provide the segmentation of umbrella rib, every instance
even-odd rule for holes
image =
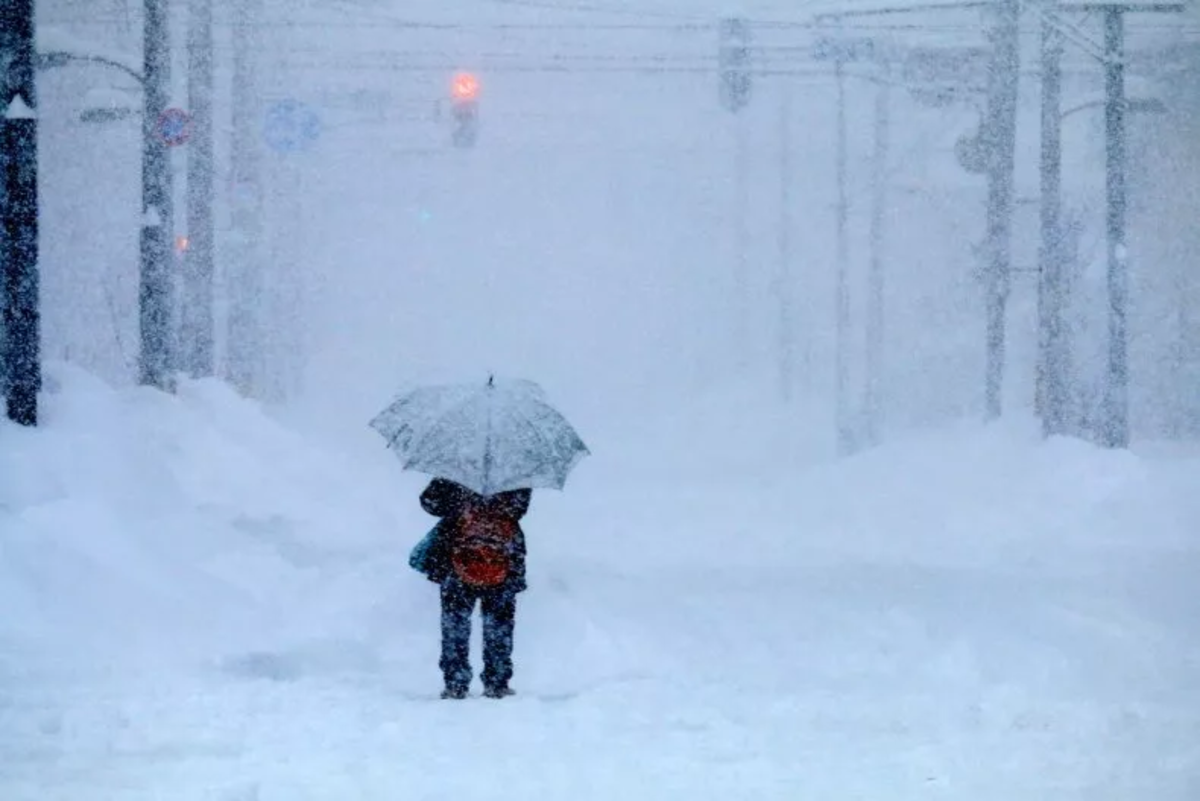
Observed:
[[[514,412],[513,416],[521,423],[535,434],[547,451],[555,457],[559,456],[559,449],[556,444],[549,439],[545,432],[533,423],[527,416]],[[543,410],[543,415],[549,414],[559,423],[574,434],[574,439],[583,445],[568,422],[557,410],[545,403],[539,403]],[[564,468],[555,468],[555,478],[561,480],[565,480],[565,475]],[[558,462],[557,457],[551,463]],[[582,448],[586,453],[586,445]],[[578,458],[574,456],[573,461]],[[577,450],[573,446],[572,450]]]
[[[558,452],[557,448],[547,437],[545,433],[526,417],[516,414],[517,418],[525,425],[534,432],[548,452],[556,456]]]
[[[408,462],[410,463],[420,451],[420,447],[426,443],[440,427],[446,418],[469,402],[470,398],[465,398],[454,404],[451,404],[449,409],[445,413],[441,415],[438,421],[428,427],[422,436],[417,440],[409,445],[408,450],[410,454]]]
[[[398,427],[394,435],[390,437],[387,443],[387,448],[395,448],[398,441],[404,429],[402,425],[401,427]]]
[[[395,448],[396,444],[404,429],[403,425],[398,426],[394,433],[388,434],[383,429],[387,427],[387,420],[383,418],[390,412],[393,412],[390,416],[396,418],[399,414],[397,410],[395,413],[391,407],[376,416],[367,424],[385,437],[385,448]]]

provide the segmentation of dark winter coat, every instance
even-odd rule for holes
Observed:
[[[452,573],[449,550],[451,529],[467,505],[482,506],[517,523],[526,514],[533,493],[528,489],[518,489],[484,497],[461,485],[446,479],[435,478],[423,492],[420,498],[421,507],[431,515],[441,518],[434,531],[433,541],[426,557],[426,575],[430,580],[442,584]],[[526,589],[526,548],[524,534],[518,523],[511,570],[505,588],[516,593]]]

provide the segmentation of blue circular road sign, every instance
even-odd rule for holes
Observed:
[[[320,118],[313,109],[301,102],[293,99],[287,99],[273,104],[267,109],[264,121],[263,137],[266,143],[271,149],[281,153],[288,153],[306,149],[318,140],[321,130]]]
[[[191,130],[191,119],[187,112],[178,108],[168,108],[158,118],[156,128],[159,137],[167,146],[176,146],[184,144],[190,138]]]

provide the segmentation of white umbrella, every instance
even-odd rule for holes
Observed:
[[[491,378],[486,384],[460,384],[422,387],[400,396],[370,422],[409,469],[449,479],[484,495],[522,488],[562,488],[570,471],[588,451],[579,436],[562,415],[548,403],[541,388],[533,382],[520,380],[498,382]]]

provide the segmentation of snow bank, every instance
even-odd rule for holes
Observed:
[[[315,598],[328,590],[323,568],[360,557],[377,544],[365,535],[395,530],[399,521],[388,496],[330,453],[318,451],[216,381],[184,382],[174,396],[142,388],[116,391],[71,366],[58,364],[49,368],[42,427],[29,431],[4,422],[0,432],[0,607],[19,612],[0,618],[0,647],[8,639],[57,651],[81,649],[110,658],[167,654],[212,655],[217,644],[262,643],[263,636],[283,636],[312,612]],[[353,507],[353,522],[341,513]]]

